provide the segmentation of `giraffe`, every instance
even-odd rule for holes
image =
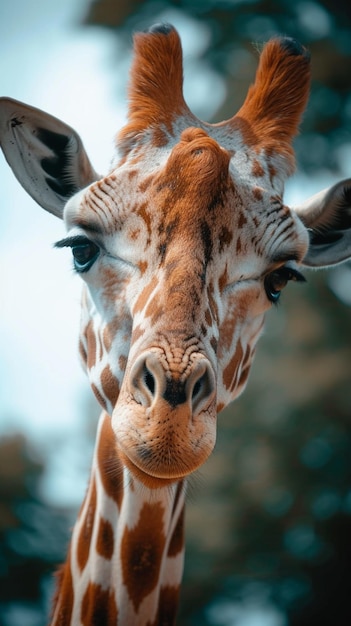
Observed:
[[[196,118],[185,102],[182,89],[182,50],[178,33],[170,24],[157,24],[134,37],[134,57],[130,76],[128,120],[116,138],[116,153],[106,176],[95,173],[78,134],[64,123],[42,111],[6,97],[0,100],[0,138],[5,157],[20,183],[41,207],[64,220],[68,235],[55,246],[72,250],[74,268],[83,280],[82,310],[79,352],[93,390],[102,408],[89,486],[74,528],[66,562],[59,571],[50,624],[57,626],[81,625],[158,626],[175,624],[184,557],[184,513],[187,477],[204,463],[215,446],[217,414],[244,390],[266,314],[290,281],[303,281],[302,268],[331,266],[351,258],[351,179],[344,180],[292,209],[283,204],[284,181],[294,172],[293,140],[308,99],[310,76],[309,54],[296,40],[276,36],[263,47],[254,81],[240,110],[229,120],[211,125]]]

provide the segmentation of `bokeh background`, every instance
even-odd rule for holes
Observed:
[[[351,263],[326,272],[308,273],[307,285],[291,285],[282,298],[282,305],[270,312],[246,393],[219,417],[217,448],[204,468],[191,479],[187,515],[187,552],[179,625],[188,626],[350,626],[351,615]],[[222,0],[54,0],[3,0],[0,6],[0,81],[2,94],[19,99],[57,115],[78,130],[97,170],[106,171],[112,154],[113,134],[125,122],[127,81],[132,33],[162,19],[177,26],[184,43],[185,96],[197,116],[212,122],[229,117],[238,109],[254,76],[260,44],[276,33],[296,37],[311,50],[313,79],[310,103],[295,145],[299,170],[287,186],[286,201],[292,205],[340,178],[351,176],[351,10],[349,0],[300,1]],[[64,251],[53,250],[51,244],[64,234],[61,222],[38,208],[18,185],[4,160],[0,160],[0,273],[0,626],[42,626],[46,623],[53,586],[51,573],[64,558],[70,531],[85,491],[91,459],[98,411],[77,360],[80,284]]]

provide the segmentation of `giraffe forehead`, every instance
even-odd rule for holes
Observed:
[[[158,239],[174,237],[181,232],[196,238],[202,237],[204,229],[211,228],[212,233],[223,220],[223,209],[226,203],[225,196],[229,192],[230,180],[228,173],[229,154],[205,134],[205,137],[197,137],[197,141],[182,140],[168,153],[168,157],[163,153],[152,171],[144,168],[145,160],[140,157],[137,163],[125,164],[74,197],[66,206],[65,217],[68,228],[78,226],[107,235],[117,235],[123,231],[123,236],[137,241],[140,234],[147,235],[147,244],[157,243]],[[205,226],[205,221],[208,217],[211,222],[210,226]],[[221,208],[221,214],[214,210],[219,204]]]
[[[242,251],[245,264],[249,255],[258,256],[261,261],[267,249],[272,257],[272,248],[290,240],[291,245],[304,250],[305,235],[289,210],[282,207],[279,195],[282,190],[275,180],[274,163],[263,154],[241,150],[225,150],[216,139],[215,129],[211,129],[211,134],[200,128],[190,128],[182,132],[178,142],[173,138],[169,146],[153,149],[147,145],[107,175],[76,196],[66,207],[65,215],[68,226],[77,224],[113,237],[115,247],[122,248],[127,260],[145,265],[145,254],[164,258],[166,250],[176,252],[183,246],[182,254],[194,248],[209,260],[228,251],[240,258]],[[280,227],[283,221],[285,237],[272,236]],[[291,255],[299,257],[299,253]]]

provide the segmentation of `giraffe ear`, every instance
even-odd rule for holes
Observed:
[[[308,251],[303,261],[303,265],[314,267],[324,267],[338,264],[351,258],[351,179],[346,179],[313,196],[295,209],[296,212],[304,224],[310,231],[310,243]]]
[[[40,110],[9,98],[0,98],[0,144],[6,158],[15,175],[23,187],[39,205],[51,213],[61,218],[65,204],[72,195],[92,182],[100,178],[93,169],[88,158],[79,135],[70,127],[56,118]]]
[[[294,169],[294,156],[291,144],[293,138],[297,133],[302,114],[306,106],[309,93],[310,77],[310,56],[307,50],[297,41],[288,37],[277,37],[269,41],[263,49],[259,62],[254,84],[250,87],[247,96],[243,105],[236,115],[229,121],[235,126],[238,122],[244,135],[244,142],[265,150],[268,157],[272,155],[280,157],[280,164],[289,175]]]

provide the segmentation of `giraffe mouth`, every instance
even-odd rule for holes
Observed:
[[[162,474],[158,474],[141,467],[126,454],[120,450],[119,453],[122,461],[136,479],[150,489],[158,489],[169,486],[184,479],[189,473],[189,471],[175,473],[171,476],[171,472]]]
[[[156,438],[142,442],[117,436],[119,455],[122,461],[133,475],[148,487],[156,488],[177,482],[188,476],[202,466],[212,452],[215,443],[216,433],[215,419],[211,429],[206,429],[195,436],[191,431],[187,432],[168,430],[162,438],[159,434]]]

